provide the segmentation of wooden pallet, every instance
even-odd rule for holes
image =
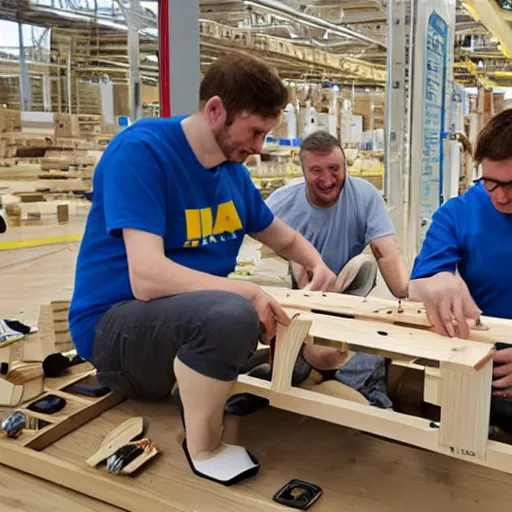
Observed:
[[[394,303],[331,295],[269,289],[284,305],[293,322],[287,327],[279,327],[273,357],[273,379],[268,382],[244,375],[240,376],[233,392],[247,392],[267,398],[273,407],[395,440],[458,459],[512,474],[512,446],[488,440],[493,347],[490,340],[511,341],[512,334],[503,337],[507,327],[510,334],[512,322],[490,319],[484,319],[490,329],[476,334],[488,338],[482,341],[448,339],[429,331],[429,324],[418,310],[417,305],[405,304],[397,319],[387,312]],[[61,458],[62,449],[51,450],[56,441],[118,403],[121,399],[114,394],[87,404],[85,398],[70,397],[65,389],[69,382],[60,381],[44,388],[55,390],[70,400],[71,409],[62,413],[62,418],[20,440],[0,439],[0,463],[53,482],[127,510],[178,511],[189,510],[180,497],[192,489],[190,482],[182,482],[169,475],[164,492],[162,486],[158,487],[158,473],[153,473],[139,485],[88,467],[85,460],[95,451],[91,450],[81,462],[81,457]],[[311,342],[313,338],[329,339],[363,351],[377,351],[394,359],[410,361],[427,360],[437,364],[439,373],[428,379],[430,395],[441,407],[441,422],[435,423],[426,419],[372,407],[350,395],[343,399],[308,389],[290,386],[293,367],[302,343]],[[246,509],[266,511],[283,509],[270,501],[244,495]],[[219,500],[225,500],[228,510],[236,510],[225,490],[219,486]],[[150,404],[145,409],[149,415],[154,406]],[[101,441],[99,437],[93,444],[97,448]],[[91,436],[92,428],[84,436]],[[333,303],[342,300],[338,306]]]

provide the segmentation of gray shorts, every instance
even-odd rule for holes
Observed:
[[[173,363],[176,356],[187,366],[201,374],[218,380],[229,381],[236,379],[240,368],[256,350],[260,331],[259,318],[251,302],[236,294],[219,291],[201,291],[173,296],[148,302],[133,300],[116,304],[107,311],[97,325],[91,362],[97,370],[97,378],[100,383],[130,398],[161,399],[169,395],[175,382]]]

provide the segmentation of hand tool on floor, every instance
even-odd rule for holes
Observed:
[[[295,509],[306,510],[310,508],[322,495],[322,489],[316,485],[297,479],[292,479],[286,484],[273,496],[273,500],[281,504]]]
[[[84,361],[79,355],[78,357],[76,350],[72,350],[68,352],[49,354],[44,360],[42,364],[45,375],[47,377],[53,378],[58,377],[68,368],[77,364],[83,363]]]
[[[115,453],[120,448],[136,438],[142,435],[144,428],[143,417],[132,417],[116,427],[106,435],[96,452],[87,459],[86,462],[89,466],[94,467]]]
[[[26,415],[19,411],[14,411],[3,420],[0,425],[0,430],[4,432],[8,438],[17,438],[25,428],[27,424],[27,420]]]
[[[33,402],[27,406],[27,409],[38,413],[51,415],[56,413],[63,409],[66,405],[66,400],[58,395],[49,394]]]
[[[142,435],[144,430],[144,422],[142,417],[132,417],[116,427],[106,435],[96,452],[88,458],[86,462],[89,466],[94,467],[98,465],[101,461],[107,460],[107,470],[114,474],[130,475],[159,453],[153,442],[148,439],[133,440]]]

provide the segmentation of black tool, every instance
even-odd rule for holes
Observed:
[[[66,405],[66,401],[64,398],[54,395],[50,394],[30,404],[26,409],[39,413],[51,415],[63,409]]]
[[[45,358],[42,364],[45,376],[51,378],[59,377],[66,369],[77,364],[83,363],[84,361],[80,356],[76,355],[76,351],[71,351],[67,353],[59,353],[51,354]]]
[[[297,479],[292,479],[273,496],[273,500],[281,504],[295,509],[306,510],[312,506],[320,497],[322,494],[322,489],[316,485]]]
[[[75,384],[68,389],[69,392],[80,394],[93,397],[100,397],[104,396],[112,390],[109,387],[98,384],[93,384],[89,385],[83,384]]]

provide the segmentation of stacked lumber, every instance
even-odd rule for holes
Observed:
[[[49,353],[65,352],[75,349],[69,332],[68,317],[70,301],[53,301],[49,304],[40,306],[40,312],[38,324],[38,332],[41,345],[50,349]]]
[[[92,180],[94,169],[101,156],[101,152],[84,150],[62,151],[51,150],[46,152],[45,156],[41,160],[41,173],[38,178],[45,179],[63,179],[74,178],[88,180]]]

